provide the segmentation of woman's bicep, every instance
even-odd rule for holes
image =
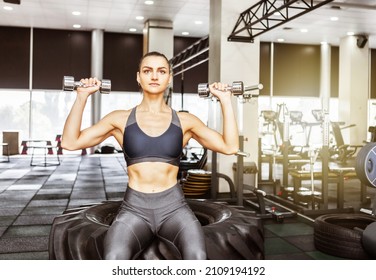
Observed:
[[[104,118],[97,123],[90,127],[81,130],[79,137],[73,143],[71,142],[63,146],[64,149],[71,150],[77,150],[92,147],[101,143],[107,138],[112,135],[112,131],[115,129],[111,123],[109,118]],[[64,142],[64,134],[62,137],[62,146]]]
[[[90,147],[95,146],[99,144],[109,137],[112,136],[112,132],[113,128],[112,127],[108,127],[100,126],[95,125],[82,131],[78,141],[82,146]]]
[[[224,150],[224,143],[222,135],[216,131],[206,126],[201,120],[197,119],[195,119],[191,129],[192,137],[194,139],[198,142],[204,147],[210,150],[217,152],[223,152]]]

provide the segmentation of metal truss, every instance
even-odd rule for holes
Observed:
[[[228,41],[243,42],[248,42],[253,43],[255,37],[260,35],[289,21],[290,21],[318,8],[334,0],[317,1],[297,0],[262,0],[240,14],[238,19],[232,32],[228,37]]]
[[[209,38],[210,37],[206,36],[196,42],[175,56],[170,60],[172,67],[174,76],[178,75],[207,61],[208,61],[209,57]]]

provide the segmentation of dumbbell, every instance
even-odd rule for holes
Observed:
[[[232,83],[232,85],[225,89],[228,90],[235,96],[239,96],[244,94],[245,92],[255,90],[260,90],[264,87],[262,86],[264,85],[260,84],[252,86],[244,86],[243,82],[241,81],[236,81]],[[200,83],[198,86],[198,93],[200,97],[210,97],[210,91],[208,83]]]
[[[66,91],[72,91],[76,89],[77,87],[81,87],[85,85],[79,81],[75,81],[73,76],[64,76],[63,79],[63,90]],[[101,80],[100,93],[105,94],[109,94],[111,91],[111,80],[105,79],[103,79]]]

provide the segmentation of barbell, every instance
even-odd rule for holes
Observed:
[[[76,89],[78,87],[84,87],[85,85],[79,81],[75,81],[73,76],[64,76],[63,79],[63,87],[62,87],[64,91],[72,91]],[[102,79],[101,81],[101,85],[99,91],[103,94],[109,94],[111,91],[111,80],[106,79]]]
[[[241,96],[245,94],[245,92],[256,90],[260,90],[263,88],[263,84],[259,84],[251,86],[244,86],[243,82],[241,81],[237,81],[233,82],[231,86],[230,86],[225,89],[226,91],[230,91],[232,95],[237,96]],[[208,83],[201,83],[199,84],[198,85],[198,96],[203,97],[207,98],[212,96],[211,95]]]

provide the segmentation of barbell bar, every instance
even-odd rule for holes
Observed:
[[[64,76],[63,79],[63,87],[62,87],[64,91],[72,91],[76,89],[78,87],[84,87],[85,85],[79,81],[75,81],[73,76]],[[101,81],[101,85],[99,90],[101,94],[109,94],[111,91],[111,80],[107,79],[102,79]]]

